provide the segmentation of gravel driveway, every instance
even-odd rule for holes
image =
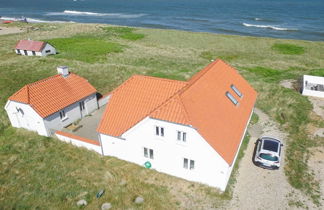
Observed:
[[[297,208],[296,205],[292,205],[292,202],[301,201],[301,205],[310,209],[315,208],[310,201],[306,200],[304,196],[300,192],[293,189],[288,182],[284,172],[285,160],[284,162],[286,141],[287,136],[284,132],[280,131],[278,126],[274,121],[270,120],[268,116],[258,109],[255,109],[255,113],[259,116],[259,123],[249,127],[248,131],[251,136],[250,141],[246,150],[245,154],[240,163],[239,169],[239,173],[237,176],[237,182],[234,189],[233,198],[225,209],[242,209],[246,210],[261,209],[293,209]],[[274,137],[280,139],[284,145],[282,153],[281,166],[280,170],[271,170],[263,169],[254,165],[252,161],[253,154],[256,140],[262,135]]]

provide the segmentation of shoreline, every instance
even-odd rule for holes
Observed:
[[[48,20],[39,19],[22,16],[20,18],[16,17],[0,16],[0,21],[24,22],[31,23],[55,23],[68,23],[91,24],[102,24],[123,26],[127,27],[142,28],[154,29],[171,30],[175,30],[193,32],[198,32],[225,35],[232,35],[253,37],[272,38],[276,39],[295,40],[311,41],[320,42],[324,41],[324,38],[321,36],[313,38],[311,34],[317,34],[322,32],[311,32],[305,31],[295,28],[287,28],[275,25],[261,24],[254,24],[246,23],[243,19],[240,25],[251,29],[248,31],[242,31],[234,29],[218,28],[208,30],[208,28],[204,30],[200,29],[188,28],[178,28],[161,25],[150,25],[138,23],[134,24],[125,24],[115,23],[113,19],[111,22],[85,22],[81,20],[77,21]],[[293,37],[289,36],[291,32],[303,34],[310,34],[305,37],[301,35]],[[287,36],[273,33],[275,33],[287,33]],[[263,32],[254,30],[268,30]],[[127,21],[124,22],[127,23]]]

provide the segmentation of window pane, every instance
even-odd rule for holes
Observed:
[[[161,129],[161,136],[164,136],[164,128],[163,127],[159,128]]]
[[[156,126],[156,135],[159,135],[159,128],[160,127]]]
[[[188,169],[188,159],[186,158],[184,158],[184,163],[183,167],[186,169]]]
[[[181,140],[181,132],[179,131],[177,131],[177,140]]]
[[[148,153],[147,148],[144,148],[144,157],[148,157]]]
[[[232,94],[228,92],[226,92],[226,96],[230,99],[233,104],[237,105],[238,103],[238,102]]]
[[[183,132],[183,140],[182,138],[183,142],[186,142],[186,134],[187,133]]]
[[[153,149],[151,149],[149,150],[150,154],[150,158],[153,159],[154,158],[153,153]]]
[[[243,96],[241,92],[232,84],[231,87],[234,92],[241,98]]]
[[[194,160],[190,160],[190,169],[194,169]]]

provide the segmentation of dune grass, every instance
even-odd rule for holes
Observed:
[[[119,38],[120,38],[133,41],[137,40],[142,39],[144,38],[144,34],[137,33],[133,32],[136,30],[134,28],[126,27],[102,27],[102,29],[107,33],[104,35],[113,36]]]
[[[296,55],[300,55],[305,53],[305,49],[303,47],[296,45],[292,44],[276,43],[274,45],[273,43],[272,49],[277,51],[283,54]]]
[[[58,38],[47,40],[46,41],[57,48],[58,54],[53,56],[60,58],[70,59],[82,61],[90,63],[100,62],[101,58],[110,53],[117,53],[122,52],[123,46],[117,43],[105,41],[106,40],[99,39],[89,36],[76,36],[68,38]]]
[[[309,155],[309,148],[316,146],[316,140],[307,133],[306,126],[313,123],[309,116],[312,108],[310,102],[296,91],[280,87],[279,82],[286,79],[298,80],[303,74],[323,75],[324,64],[321,57],[324,53],[324,43],[304,41],[222,35],[153,29],[126,29],[120,27],[92,24],[20,24],[19,27],[38,28],[21,34],[0,36],[0,106],[4,107],[8,97],[24,85],[54,74],[57,66],[67,65],[71,71],[83,76],[103,94],[111,90],[135,73],[183,80],[187,79],[215,59],[220,57],[237,68],[259,93],[257,106],[278,122],[289,135],[285,161],[287,161],[285,171],[290,184],[312,198],[315,203],[319,202],[318,185],[307,165],[307,159]],[[97,209],[104,202],[111,202],[116,209],[175,209],[179,208],[198,209],[202,206],[209,208],[219,207],[232,196],[220,193],[215,189],[202,185],[185,181],[112,158],[99,156],[92,152],[63,143],[51,138],[44,138],[22,129],[11,128],[4,109],[0,109],[0,160],[2,169],[0,173],[0,209],[46,208],[71,209],[77,208],[75,204],[78,199],[86,198],[89,204],[85,209]],[[12,48],[18,40],[27,37],[38,40],[48,40],[59,49],[60,54],[43,58],[19,56],[15,55]],[[285,43],[302,47],[306,50],[301,54],[283,54],[272,47],[277,43]],[[134,205],[133,200],[138,194],[145,198],[144,205]],[[96,200],[95,195],[102,188],[107,189],[104,197]],[[126,186],[120,184],[125,178]]]

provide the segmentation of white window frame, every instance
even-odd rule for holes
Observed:
[[[186,142],[187,140],[187,133],[182,131],[177,131],[177,140],[182,142]]]
[[[61,121],[63,121],[67,119],[68,118],[65,112],[65,110],[61,110],[59,113]]]
[[[183,168],[189,170],[194,170],[195,168],[195,161],[188,158],[183,158]]]
[[[145,158],[154,159],[154,151],[155,150],[151,149],[144,147],[144,156]]]
[[[164,127],[159,126],[155,126],[155,135],[160,137],[164,137],[165,136]]]

